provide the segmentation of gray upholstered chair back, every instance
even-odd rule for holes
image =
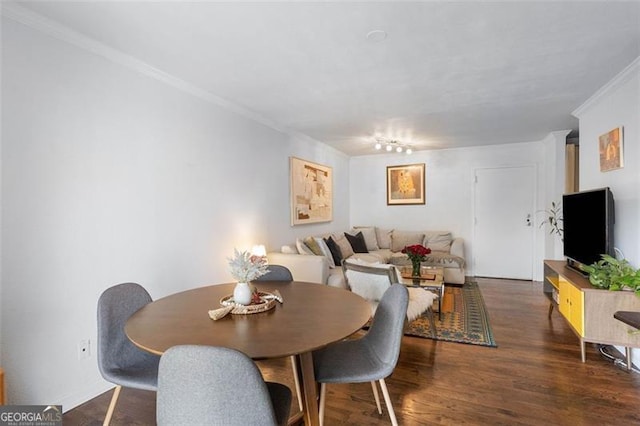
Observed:
[[[384,294],[378,306],[374,316],[368,333],[363,338],[365,344],[376,353],[378,358],[385,366],[385,371],[382,376],[383,378],[392,373],[398,360],[409,298],[408,290],[403,284],[392,284]]]
[[[268,273],[264,275],[259,277],[256,281],[292,281],[293,277],[290,270],[284,266],[278,265],[268,265]]]
[[[134,283],[123,283],[111,287],[103,292],[98,301],[97,318],[97,330],[98,334],[97,349],[97,355],[99,370],[105,379],[116,384],[142,389],[155,390],[155,377],[151,380],[138,380],[134,377],[127,377],[132,373],[126,371],[129,366],[137,366],[137,371],[147,366],[152,370],[157,367],[160,358],[137,348],[127,337],[124,332],[124,327],[127,320],[133,313],[152,301],[148,292],[141,285]]]
[[[272,402],[269,390],[254,362],[243,353],[229,348],[187,345],[172,347],[163,354],[160,361],[157,400],[157,425],[223,425],[227,426],[266,425],[278,425],[274,407],[279,401]],[[291,395],[289,390],[289,400],[280,402],[290,405]],[[286,418],[291,408],[287,407]]]

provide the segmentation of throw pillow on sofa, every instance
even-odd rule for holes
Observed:
[[[338,266],[342,264],[343,255],[342,254],[340,248],[336,243],[331,236],[328,238],[324,239],[325,242],[330,251],[335,265]]]
[[[335,268],[336,266],[335,262],[334,261],[333,256],[327,244],[323,238],[321,237],[314,237],[314,239],[320,248],[322,252],[322,255],[326,257],[328,260],[330,269],[331,268]]]
[[[345,232],[345,236],[351,245],[354,253],[368,253],[367,247],[362,232],[359,232],[354,235],[349,234]]]
[[[297,249],[299,254],[304,255],[314,255],[313,251],[307,246],[303,240],[298,238],[297,240],[296,238],[296,247]]]
[[[312,237],[308,237],[303,239],[303,241],[305,245],[309,248],[314,255],[322,256],[324,253],[316,240],[316,238]]]
[[[422,233],[411,232],[394,230],[391,237],[391,252],[399,252],[405,247],[410,245],[414,245],[423,244],[424,234]]]
[[[452,235],[450,232],[440,231],[427,231],[425,234],[423,245],[429,248],[434,251],[439,251],[449,253],[451,249],[452,239]]]
[[[385,229],[376,227],[376,235],[379,249],[391,249],[391,237],[393,230],[391,229]]]
[[[347,239],[344,234],[333,234],[331,236],[340,249],[341,254],[343,259],[351,257],[354,253],[351,245]]]
[[[352,233],[361,232],[364,238],[367,249],[369,252],[379,250],[379,248],[376,233],[376,227],[363,227],[359,226],[353,228]]]

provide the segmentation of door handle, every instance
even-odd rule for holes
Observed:
[[[526,226],[532,226],[531,219],[531,214],[527,214],[525,221],[526,222]]]

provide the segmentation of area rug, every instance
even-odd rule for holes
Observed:
[[[492,332],[487,312],[481,292],[476,282],[468,281],[461,287],[446,286],[442,306],[442,320],[440,320],[438,314],[434,312],[436,331],[437,336],[433,337],[428,318],[424,315],[411,322],[405,329],[405,335],[445,341],[470,344],[493,347],[497,347]]]

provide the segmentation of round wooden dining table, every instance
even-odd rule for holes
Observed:
[[[348,337],[360,329],[370,319],[371,311],[369,303],[359,296],[347,290],[319,284],[294,281],[266,281],[252,283],[262,292],[273,292],[277,290],[282,295],[283,303],[277,303],[274,308],[264,312],[245,315],[231,313],[218,320],[211,320],[207,312],[221,307],[220,301],[233,293],[234,284],[223,284],[206,286],[174,294],[149,303],[131,316],[125,324],[125,333],[134,344],[145,351],[160,355],[170,347],[178,345],[202,345],[227,347],[239,350],[255,360],[295,356],[302,390],[305,425],[319,425],[317,397],[313,364],[312,351]]]

